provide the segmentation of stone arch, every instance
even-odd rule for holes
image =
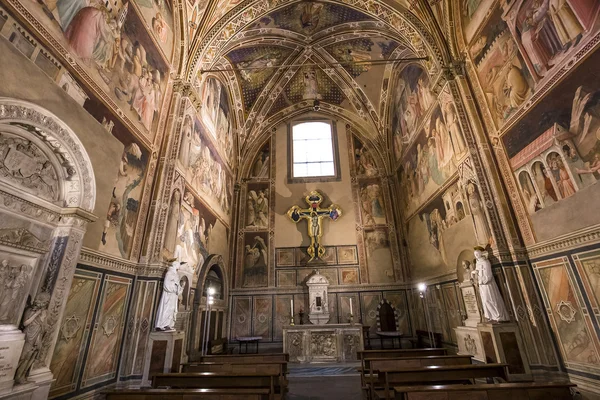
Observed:
[[[396,307],[390,302],[386,299],[382,299],[377,307],[377,314],[376,318],[377,328],[380,331],[399,331],[400,329],[398,321],[399,321],[400,316]],[[393,323],[389,322],[389,317],[393,317]]]
[[[221,255],[211,254],[207,258],[201,268],[199,268],[194,278],[196,285],[192,309],[192,317],[187,344],[187,352],[191,360],[197,359],[200,354],[202,327],[202,319],[203,313],[206,309],[206,299],[203,303],[203,295],[205,282],[208,275],[211,270],[216,270],[222,280],[223,293],[221,302],[215,305],[222,309],[223,317],[227,317],[229,294],[229,276],[225,264]],[[223,332],[227,331],[223,326]]]
[[[60,192],[53,204],[60,207],[78,208],[88,212],[93,212],[96,196],[95,179],[92,165],[89,157],[82,144],[74,132],[56,116],[43,108],[34,104],[20,100],[8,98],[0,98],[0,131],[21,137],[40,149],[40,157],[43,153],[52,164],[57,174],[56,178],[60,183]],[[23,198],[36,203],[40,201],[26,189]]]
[[[3,173],[0,182],[0,217],[3,222],[0,231],[0,259],[11,268],[16,268],[25,274],[26,284],[13,288],[10,317],[0,321],[0,331],[22,334],[18,327],[23,315],[28,297],[45,305],[48,309],[39,353],[26,355],[33,364],[27,375],[33,376],[41,391],[40,397],[46,397],[53,377],[49,369],[51,359],[57,339],[68,292],[79,256],[87,223],[97,219],[93,214],[96,198],[96,183],[92,163],[83,145],[77,136],[66,124],[53,114],[40,106],[13,98],[0,97],[0,169]],[[22,343],[6,343],[11,346],[22,346]],[[25,374],[19,373],[18,380],[24,380]],[[12,377],[16,372],[12,370],[7,372]]]

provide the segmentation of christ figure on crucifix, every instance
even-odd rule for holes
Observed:
[[[328,218],[334,221],[342,215],[342,210],[338,205],[333,204],[327,208],[320,208],[320,205],[323,201],[323,196],[317,191],[312,191],[305,199],[309,206],[307,209],[302,209],[298,206],[294,206],[289,209],[287,213],[288,217],[295,223],[303,219],[307,220],[308,235],[309,235],[311,242],[307,250],[308,253],[311,257],[309,263],[315,259],[321,259],[325,254],[325,249],[321,243],[321,238],[323,234],[322,227],[322,222],[323,218]]]

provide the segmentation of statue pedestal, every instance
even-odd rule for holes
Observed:
[[[456,334],[458,345],[458,355],[471,355],[476,360],[485,364],[485,356],[483,352],[483,344],[482,344],[478,329],[473,327],[462,326],[460,327],[454,328]]]
[[[0,395],[12,392],[15,374],[17,369],[24,343],[25,334],[18,329],[13,329],[7,330],[11,327],[6,326],[2,328],[8,328],[4,331],[0,331],[0,371],[3,371],[0,375]]]
[[[152,331],[149,336],[149,346],[150,351],[146,353],[142,386],[150,386],[154,374],[161,373],[179,372],[179,367],[181,363],[183,352],[184,332],[170,331],[172,332]]]
[[[283,332],[283,351],[289,354],[289,361],[303,363],[336,362],[354,361],[357,360],[357,351],[363,350],[363,344],[362,325],[357,324],[353,325],[349,324],[333,324],[329,325],[300,325],[284,327]]]
[[[482,344],[486,363],[504,363],[508,364],[508,380],[515,381],[532,380],[532,375],[527,356],[525,352],[523,342],[517,323],[507,322],[498,324],[482,323],[478,324],[478,329]]]

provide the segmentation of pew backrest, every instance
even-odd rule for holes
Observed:
[[[285,353],[266,353],[262,354],[257,354],[215,355],[201,356],[199,361],[202,362],[229,363],[254,363],[277,362],[289,362],[289,354]]]
[[[198,389],[125,389],[106,392],[106,400],[184,400],[195,399],[200,400],[204,399],[211,400],[220,399],[253,400],[265,400],[269,399],[269,389],[257,388],[218,388],[214,389],[204,388]]]
[[[445,398],[444,393],[449,398],[475,398],[483,400],[494,400],[498,398],[514,400],[537,400],[541,399],[564,400],[572,400],[572,395],[570,389],[576,385],[570,383],[556,382],[528,382],[526,383],[509,383],[487,384],[463,385],[433,385],[411,386],[402,386],[394,387],[395,397],[396,400],[429,400],[433,398]]]

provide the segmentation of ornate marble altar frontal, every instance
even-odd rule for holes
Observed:
[[[334,362],[340,362],[353,361],[357,360],[357,351],[363,350],[362,324],[332,324],[330,325],[304,325],[288,326],[283,329],[283,344],[284,352],[289,352],[290,362],[307,363]]]

